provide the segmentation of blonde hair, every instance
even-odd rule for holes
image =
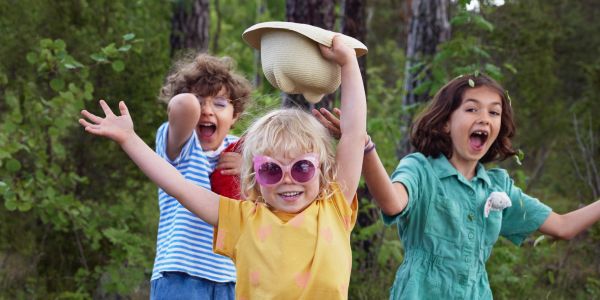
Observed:
[[[317,198],[328,198],[333,192],[331,183],[337,178],[333,140],[327,129],[313,116],[299,109],[289,108],[287,109],[278,109],[270,112],[257,120],[249,127],[244,135],[242,155],[243,159],[241,171],[241,190],[244,198],[254,201],[263,201],[253,167],[253,156],[258,155],[266,155],[270,156],[282,153],[288,153],[294,151],[312,152],[318,154],[320,167],[319,186],[320,193]]]

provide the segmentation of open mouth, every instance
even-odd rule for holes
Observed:
[[[281,193],[278,193],[278,194],[283,200],[288,201],[292,201],[298,198],[303,192],[285,192]]]
[[[197,127],[198,128],[198,132],[200,136],[201,137],[208,138],[212,136],[216,131],[216,125],[212,123],[199,123]]]
[[[469,139],[471,147],[476,150],[481,150],[485,144],[488,138],[488,132],[479,130],[471,133]]]

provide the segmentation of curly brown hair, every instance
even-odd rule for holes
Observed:
[[[449,160],[453,154],[451,136],[446,132],[445,127],[451,115],[462,103],[464,93],[467,89],[484,86],[496,92],[500,96],[502,105],[500,133],[486,154],[481,158],[480,162],[485,163],[496,160],[500,161],[516,154],[511,141],[516,132],[511,104],[503,87],[490,77],[484,74],[477,75],[462,75],[453,79],[440,89],[425,109],[417,118],[411,127],[411,144],[420,152],[427,156],[436,157],[443,153]]]
[[[175,63],[173,69],[166,79],[165,83],[160,91],[159,99],[167,104],[173,96],[182,93],[191,93],[202,96],[216,96],[223,87],[228,93],[228,98],[232,100],[232,104],[234,108],[234,116],[243,112],[250,100],[251,86],[250,82],[243,76],[234,72],[234,60],[228,57],[217,57],[202,53],[192,57],[186,57]]]

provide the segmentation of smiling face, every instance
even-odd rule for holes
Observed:
[[[452,156],[450,161],[455,167],[460,168],[459,166],[468,166],[474,168],[477,163],[488,151],[498,136],[501,126],[502,104],[500,95],[494,90],[485,86],[474,88],[469,88],[464,92],[460,106],[452,112],[445,128],[449,133],[452,143]]]
[[[223,88],[214,96],[209,96],[199,97],[199,101],[201,102],[201,114],[196,127],[196,131],[203,150],[215,150],[219,147],[237,119],[237,115],[235,114],[233,105],[228,100],[226,105],[222,106],[217,105],[220,104],[214,99],[229,99],[229,94],[225,88]]]
[[[271,185],[259,185],[260,192],[263,198],[272,210],[290,213],[297,213],[302,211],[307,207],[315,200],[319,193],[319,178],[320,168],[316,168],[316,173],[308,182],[300,183],[293,179],[290,172],[283,172],[283,178],[277,184]],[[297,150],[293,150],[285,155],[271,155],[271,158],[284,165],[291,164],[307,153],[302,152]]]

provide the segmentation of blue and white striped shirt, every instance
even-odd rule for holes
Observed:
[[[182,206],[176,199],[159,189],[158,196],[160,215],[158,228],[156,256],[151,281],[162,277],[161,272],[170,271],[182,272],[216,282],[236,282],[236,270],[231,260],[227,257],[216,254],[212,252],[213,232],[213,226],[205,222]],[[187,179],[207,189],[211,189],[209,177],[218,162],[219,154],[230,144],[239,138],[228,134],[218,149],[214,151],[203,151],[195,132],[182,148],[181,152],[175,160],[170,160],[166,153],[168,122],[166,122],[158,128],[156,140],[156,152],[175,167]]]

